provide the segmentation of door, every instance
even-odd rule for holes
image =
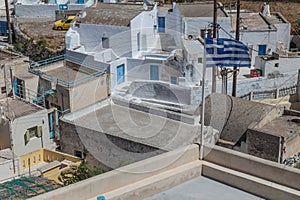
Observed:
[[[158,32],[165,32],[165,17],[158,17]]]
[[[159,80],[159,71],[158,66],[154,65],[151,65],[150,68],[150,80]]]
[[[123,83],[124,81],[124,64],[117,66],[117,84]]]
[[[78,0],[78,4],[84,4],[84,0]]]
[[[266,45],[258,45],[258,56],[261,56],[266,55],[266,51],[267,47]]]
[[[24,81],[17,78],[14,80],[14,89],[15,95],[21,98],[24,98]]]
[[[177,84],[177,77],[173,77],[172,75],[171,80],[171,84]]]

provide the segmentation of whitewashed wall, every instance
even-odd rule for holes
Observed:
[[[154,25],[157,24],[157,10],[154,6],[154,9],[150,11],[145,11],[141,13],[132,20],[131,21],[131,33],[132,57],[138,57],[141,53],[143,51],[149,51],[155,49],[159,49],[160,43],[158,35],[155,34],[156,30],[154,30]],[[138,51],[138,34],[140,35],[139,40],[140,47],[140,51]]]
[[[55,11],[59,9],[57,4],[53,3],[54,4],[50,4],[51,2],[48,4],[41,4],[33,3],[36,1],[31,1],[27,0],[23,2],[17,1],[19,2],[14,5],[15,9],[15,15],[21,17],[48,17],[55,19]],[[76,3],[79,1],[74,1],[74,3],[68,4],[68,10],[82,10],[86,7],[90,7],[94,4],[94,0],[87,0],[84,4],[80,4]]]
[[[46,148],[50,149],[50,139],[49,132],[48,115],[47,110],[41,110],[41,111],[15,119],[12,123],[12,130],[13,136],[12,134],[14,149],[14,151],[17,156],[25,155],[26,154],[39,149],[42,148],[42,140],[43,142],[43,147]],[[25,133],[28,128],[34,127],[36,126],[42,126],[42,131],[43,135],[42,138],[36,138],[38,137],[31,138],[29,142],[25,146],[24,135]]]
[[[282,42],[287,50],[289,50],[290,46],[290,41],[291,37],[290,36],[291,24],[289,23],[284,23],[280,24],[275,24],[275,26],[277,29],[277,36],[276,41],[278,42]]]
[[[252,56],[252,65],[254,65],[255,61],[255,57],[258,56],[258,45],[262,44],[266,44],[267,46],[267,50],[270,48],[272,52],[276,50],[276,40],[277,34],[276,30],[268,30],[264,31],[241,31],[240,34],[240,40],[246,44],[251,44],[253,45]]]
[[[109,46],[114,52],[118,56],[130,56],[131,54],[131,44],[130,31],[130,27],[122,26],[101,25],[91,24],[80,24],[80,28],[74,27],[73,26],[73,31],[77,31],[79,33],[80,43],[84,48],[86,52],[94,52],[94,53],[102,51],[107,49],[102,47],[102,37],[106,37],[109,38]]]
[[[161,43],[165,38],[170,39],[174,39],[175,43],[170,46],[170,50],[178,48],[182,48],[181,37],[182,33],[181,32],[181,20],[180,13],[173,10],[173,12],[163,11],[158,11],[157,7],[155,7],[150,11],[145,11],[136,17],[131,21],[131,33],[132,47],[133,57],[135,58],[139,56],[144,52],[158,51],[162,50],[163,43]],[[165,17],[165,33],[158,33],[158,17]],[[140,50],[138,52],[138,34],[140,34],[139,41],[140,46]]]
[[[265,60],[260,57],[256,57],[255,67],[258,69],[262,69],[265,73],[264,72],[264,76],[268,76],[268,74],[271,74],[277,71],[282,74],[287,73],[296,73],[300,67],[300,57],[291,57],[289,58],[281,57],[280,56],[278,60]],[[278,63],[277,67],[275,67],[275,64]]]

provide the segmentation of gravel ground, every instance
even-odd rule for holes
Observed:
[[[54,30],[52,29],[54,21],[27,22],[23,21],[19,23],[19,27],[21,31],[29,37],[37,41],[40,40],[45,40],[48,47],[54,50],[59,50],[64,49],[65,45],[65,35],[67,31],[62,31]]]

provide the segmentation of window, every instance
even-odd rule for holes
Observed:
[[[274,67],[278,68],[279,67],[279,63],[275,63]]]
[[[38,161],[41,161],[41,155],[39,153],[38,157]]]
[[[42,136],[42,126],[37,126],[27,129],[24,135],[25,146],[26,144],[27,146],[27,144],[30,140],[32,138],[36,137],[38,138]]]
[[[202,58],[200,57],[198,57],[198,63],[202,63]]]
[[[33,159],[33,163],[36,163],[36,157],[34,155]]]
[[[137,51],[140,51],[140,33],[137,33]]]
[[[109,48],[109,38],[105,37],[102,37],[102,48]]]
[[[25,167],[25,160],[22,161],[22,166]]]
[[[212,38],[212,29],[201,29],[200,32],[200,36],[203,38]]]
[[[77,157],[82,158],[82,152],[77,150],[75,150],[74,155]]]
[[[1,87],[1,92],[2,94],[6,93],[6,87],[4,86],[5,87]]]

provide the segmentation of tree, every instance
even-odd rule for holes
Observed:
[[[295,33],[299,35],[300,33],[300,18],[299,18],[295,21],[294,28]]]
[[[19,41],[17,41],[14,45],[14,47],[16,51],[20,52],[26,56],[27,56],[31,59],[29,60],[38,61],[42,60],[55,56],[55,53],[50,51],[46,46],[46,42],[43,40],[36,41],[36,42],[32,39],[28,39],[23,42]]]
[[[100,169],[90,166],[87,161],[83,160],[80,164],[79,166],[73,165],[72,165],[67,169],[61,172],[60,176],[59,174],[59,179],[65,186],[71,184],[75,183],[80,181],[103,173],[104,172]]]

